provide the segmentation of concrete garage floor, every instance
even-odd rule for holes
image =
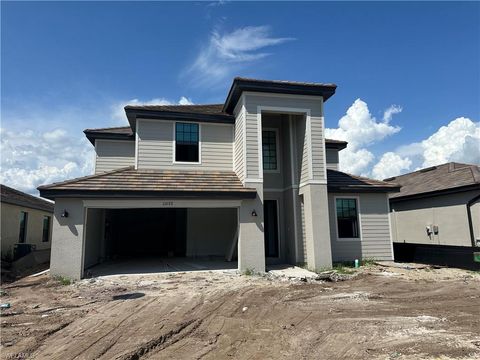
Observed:
[[[118,275],[138,275],[187,272],[204,271],[226,272],[225,271],[235,272],[238,266],[236,261],[228,262],[222,258],[206,259],[180,258],[153,258],[133,258],[117,260],[111,260],[87,269],[87,277],[96,277]],[[302,268],[286,264],[267,265],[267,271],[273,275],[278,277],[293,278],[315,278],[317,274]]]
[[[87,269],[87,277],[94,277],[116,275],[139,275],[161,273],[191,272],[192,271],[237,271],[237,261],[228,262],[221,258],[198,259],[188,258],[165,258],[153,257],[151,258],[134,258],[111,260],[105,262]]]

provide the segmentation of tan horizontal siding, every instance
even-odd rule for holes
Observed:
[[[95,169],[95,174],[135,165],[135,142],[133,141],[96,140],[95,145],[96,156]]]
[[[219,125],[200,123],[200,132],[201,152],[200,154],[201,164],[180,164],[174,163],[174,122],[164,121],[148,121],[140,120],[138,123],[138,135],[139,139],[138,150],[138,169],[190,169],[231,171],[233,168],[233,126],[225,125]]]

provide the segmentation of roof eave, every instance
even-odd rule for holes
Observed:
[[[325,146],[327,149],[331,149],[342,150],[346,148],[348,144],[347,142],[343,143],[331,143],[325,142]]]
[[[113,140],[117,140],[134,141],[135,139],[134,135],[132,134],[118,134],[110,133],[102,132],[104,133],[93,132],[88,130],[84,130],[84,133],[87,138],[92,144],[93,145],[95,145],[95,140],[98,139]]]
[[[480,182],[475,184],[471,184],[463,186],[453,188],[438,190],[427,192],[413,194],[402,196],[398,196],[388,199],[391,203],[418,199],[425,198],[433,196],[438,196],[457,193],[472,190],[480,190]]]
[[[328,185],[327,188],[328,188],[328,192],[340,192],[363,193],[380,192],[385,193],[398,192],[400,191],[400,187],[383,186],[332,186]]]
[[[135,129],[137,118],[165,120],[174,120],[187,121],[204,122],[219,123],[234,124],[235,120],[233,116],[226,114],[210,114],[190,112],[161,111],[155,110],[139,109],[126,105],[125,110],[131,128]]]
[[[165,191],[111,190],[101,190],[59,189],[45,189],[39,188],[41,196],[49,199],[62,198],[145,198],[158,197],[169,199],[239,199],[254,199],[256,196],[256,190],[230,191]]]
[[[251,80],[235,78],[227,96],[223,109],[224,112],[231,114],[242,92],[246,91],[270,93],[279,93],[297,95],[322,96],[325,103],[331,96],[333,96],[336,90],[336,85],[321,85],[293,83],[265,82],[259,82]]]

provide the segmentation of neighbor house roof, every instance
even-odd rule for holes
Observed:
[[[44,211],[53,213],[54,207],[54,203],[48,201],[25,193],[2,184],[0,187],[1,202],[15,205]]]
[[[327,186],[329,191],[334,192],[398,192],[401,187],[397,184],[390,182],[381,181],[346,173],[335,170],[327,169]]]
[[[130,140],[135,140],[135,138],[131,128],[128,126],[123,127],[114,127],[108,128],[90,129],[86,129],[83,131],[93,145],[96,139],[107,139]],[[345,148],[349,144],[345,141],[329,139],[325,139],[326,146],[330,148],[336,148],[340,150]]]
[[[391,181],[400,184],[402,187],[400,192],[395,194],[390,195],[391,201],[398,201],[420,196],[422,197],[440,193],[456,191],[461,191],[469,189],[480,189],[480,166],[453,162],[452,162],[427,168],[406,174],[386,179],[385,181]]]
[[[147,197],[155,196],[166,198],[190,198],[213,197],[230,199],[255,198],[257,189],[245,188],[237,176],[233,171],[196,171],[174,170],[142,170],[129,167],[117,170],[38,187],[41,195],[47,198],[53,198],[57,196],[66,197]]]
[[[272,93],[276,93],[300,95],[305,95],[322,96],[326,102],[335,92],[337,86],[334,84],[290,81],[276,80],[262,80],[249,78],[235,77],[232,84],[223,108],[224,112],[231,114],[243,91],[246,91]]]

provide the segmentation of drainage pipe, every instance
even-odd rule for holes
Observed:
[[[466,206],[467,208],[467,214],[469,226],[470,235],[471,239],[472,247],[476,247],[476,243],[474,229],[473,224],[471,211],[471,207],[474,203],[480,199],[480,195],[475,196],[475,197],[468,201]]]

